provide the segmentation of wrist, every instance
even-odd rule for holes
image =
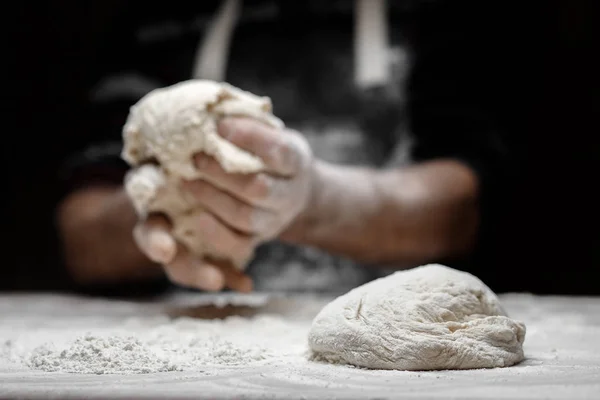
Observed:
[[[280,234],[279,239],[288,242],[297,244],[306,242],[306,239],[310,234],[314,227],[320,219],[320,212],[322,201],[323,192],[325,175],[323,172],[326,162],[314,159],[308,171],[309,177],[308,191],[305,203],[301,210],[284,231]]]

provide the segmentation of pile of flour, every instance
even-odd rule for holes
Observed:
[[[89,333],[77,339],[65,349],[58,349],[50,343],[36,348],[26,360],[27,364],[33,368],[51,372],[89,373],[98,374],[116,373],[127,374],[161,372],[177,370],[177,366],[166,357],[162,356],[150,347],[133,336],[125,337],[117,336],[99,337]]]
[[[181,294],[151,303],[139,303],[59,296],[42,300],[34,296],[15,297],[14,303],[0,304],[0,371],[40,371],[85,374],[143,374],[176,371],[210,374],[219,370],[271,364],[297,364],[307,360],[307,337],[312,319],[329,299],[302,295],[301,300],[279,295],[254,293],[250,294],[223,293],[218,295]]]
[[[124,326],[102,329],[72,335],[71,339],[65,340],[46,334],[46,342],[36,346],[16,357],[25,366],[42,371],[88,374],[137,374],[176,371],[202,371],[207,368],[218,366],[231,366],[263,364],[287,358],[303,358],[308,324],[304,322],[287,320],[281,317],[265,315],[253,318],[230,317],[224,320],[198,320],[187,318],[148,324],[148,321],[131,319],[125,322]],[[16,347],[14,341],[4,348]]]

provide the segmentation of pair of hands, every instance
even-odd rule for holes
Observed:
[[[301,135],[289,129],[278,130],[251,119],[239,118],[230,118],[220,121],[218,128],[219,134],[237,146],[261,158],[266,166],[265,172],[253,174],[227,174],[215,159],[203,154],[195,155],[194,164],[203,173],[204,179],[182,182],[183,188],[191,193],[197,204],[206,211],[194,218],[204,240],[208,241],[210,246],[243,263],[247,263],[259,244],[277,237],[307,209],[314,184],[313,156],[309,145]],[[212,291],[217,291],[227,287],[240,291],[251,291],[252,283],[250,278],[227,264],[206,259],[196,259],[170,235],[169,221],[159,216],[153,216],[144,221],[140,221],[134,230],[134,238],[141,251],[153,261],[162,264],[168,277],[174,282],[186,286]]]

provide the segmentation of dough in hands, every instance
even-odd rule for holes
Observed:
[[[507,317],[496,296],[486,285],[473,275],[436,264],[432,264],[405,271],[401,271],[358,287],[339,297],[323,308],[313,321],[309,335],[312,360],[346,364],[375,369],[420,370],[465,369],[507,367],[524,360],[523,346],[526,330],[524,324]]]
[[[219,254],[213,249],[208,248],[199,236],[192,216],[203,212],[186,192],[180,189],[182,179],[199,179],[203,176],[193,163],[193,155],[203,152],[215,158],[227,173],[256,173],[264,169],[264,164],[258,157],[237,147],[217,133],[217,122],[225,116],[241,116],[253,118],[273,127],[282,128],[284,123],[272,114],[271,100],[267,97],[260,97],[227,84],[204,80],[190,80],[150,92],[132,107],[123,130],[124,146],[121,157],[133,167],[125,178],[125,189],[140,217],[145,218],[149,213],[160,212],[168,215],[173,226],[173,235],[194,254],[200,257],[207,255],[227,260],[227,254]],[[241,269],[245,263],[238,260],[235,266]]]

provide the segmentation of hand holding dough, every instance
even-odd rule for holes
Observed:
[[[227,84],[203,80],[191,80],[151,92],[133,106],[123,131],[124,147],[122,156],[133,168],[125,179],[125,188],[137,212],[142,219],[155,212],[167,215],[172,225],[172,235],[194,255],[200,258],[207,256],[228,260],[228,253],[210,248],[200,235],[191,217],[204,212],[187,190],[182,190],[181,181],[202,178],[202,172],[195,167],[193,159],[196,154],[204,153],[215,159],[227,173],[254,173],[262,171],[265,167],[261,159],[229,142],[217,133],[217,122],[225,116],[243,116],[252,118],[276,128],[283,128],[283,122],[272,115],[272,106],[269,98],[256,96]],[[241,270],[252,254],[248,254],[243,259],[231,260]]]

